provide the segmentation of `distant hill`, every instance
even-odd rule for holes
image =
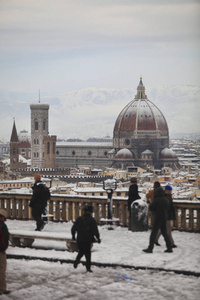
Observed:
[[[136,88],[123,89],[86,88],[86,89],[70,91],[65,93],[49,96],[41,97],[41,102],[50,104],[49,117],[49,134],[56,134],[59,138],[70,139],[87,139],[92,137],[99,138],[107,136],[113,136],[113,132],[114,124],[119,114],[126,104],[128,104],[134,97],[136,93]],[[170,137],[191,134],[194,136],[200,134],[200,87],[190,86],[173,86],[151,87],[146,87],[146,92],[148,99],[152,101],[163,113],[168,123],[170,133]],[[0,112],[1,124],[6,124],[6,126],[1,126],[0,131],[0,140],[4,137],[10,138],[12,127],[13,117],[15,117],[16,124],[18,132],[24,129],[30,131],[30,104],[39,102],[32,93],[13,93],[0,92],[0,100],[1,108]]]

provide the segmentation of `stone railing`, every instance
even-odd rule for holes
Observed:
[[[74,220],[81,215],[82,209],[86,204],[91,204],[94,208],[94,216],[98,224],[100,224],[100,218],[107,218],[107,197],[83,196],[58,194],[56,195],[52,195],[50,201],[48,201],[48,213],[54,215],[54,221],[60,221],[64,222]],[[171,222],[174,229],[186,231],[193,231],[200,232],[200,201],[174,201],[174,204],[176,216],[176,220]],[[6,192],[2,192],[0,195],[0,209],[3,208],[7,210],[7,218],[10,219],[27,220],[32,219],[29,205],[31,194],[17,194]],[[119,224],[124,227],[128,226],[128,219],[127,198],[113,198],[113,218],[119,218]],[[149,211],[149,217],[148,219],[149,227],[151,227],[151,215]]]

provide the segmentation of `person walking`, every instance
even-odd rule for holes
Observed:
[[[169,206],[169,201],[165,196],[164,190],[160,187],[156,189],[155,189],[153,202],[149,205],[150,210],[154,213],[154,221],[151,234],[150,233],[149,245],[147,249],[143,249],[143,251],[147,253],[151,253],[153,252],[154,244],[159,228],[165,240],[167,248],[165,251],[170,253],[173,252],[168,234],[167,233],[166,221],[167,221]]]
[[[77,267],[83,255],[85,255],[86,261],[86,268],[87,272],[92,272],[91,267],[91,250],[92,244],[95,240],[95,237],[97,240],[99,244],[101,242],[99,233],[96,221],[95,220],[92,216],[93,211],[93,207],[89,205],[85,205],[84,211],[83,215],[77,218],[71,229],[72,239],[75,240],[76,234],[77,233],[78,254],[74,263],[74,268],[78,268]]]
[[[6,276],[6,267],[7,263],[6,256],[6,250],[8,246],[9,234],[9,232],[6,224],[5,223],[7,215],[6,211],[4,209],[0,209],[0,295],[3,294],[7,294],[11,292],[8,289],[7,291]]]
[[[153,189],[149,191],[146,195],[148,205],[149,204],[151,204],[153,202],[155,189],[158,189],[156,188],[160,187],[160,182],[156,181],[155,180],[153,187]],[[158,242],[159,236],[160,238],[161,232],[159,228],[154,244],[155,242],[155,245],[160,246],[160,243]],[[151,224],[155,223],[154,222],[154,214],[152,211],[151,216]]]
[[[156,188],[160,187],[160,183],[157,181],[155,181],[153,187],[153,189],[149,191],[146,195],[147,201],[148,204],[152,203],[154,196],[154,192]]]
[[[131,207],[132,203],[136,200],[141,199],[141,197],[139,195],[138,190],[137,179],[136,177],[132,177],[130,180],[131,183],[129,187],[128,198],[128,203],[129,219],[129,230],[131,230]]]
[[[47,187],[42,183],[40,174],[35,174],[34,178],[35,182],[33,188],[32,186],[33,192],[33,194],[31,198],[29,206],[31,207],[32,216],[33,218],[36,222],[36,231],[41,231],[44,227],[45,224],[42,217],[42,214],[45,213],[46,208],[47,204],[47,200],[51,199],[50,198],[50,193],[48,187]]]
[[[177,246],[176,244],[175,246],[174,240],[172,236],[172,233],[171,220],[175,220],[176,219],[175,215],[175,211],[173,203],[172,194],[172,187],[170,185],[166,185],[165,188],[165,196],[169,201],[169,209],[167,221],[167,233],[168,233],[172,248],[176,248]]]

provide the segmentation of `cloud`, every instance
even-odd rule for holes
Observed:
[[[11,51],[18,50],[26,51],[27,50],[37,52],[40,48],[49,52],[53,52],[64,47],[66,49],[74,49],[84,47],[89,48],[104,44],[104,47],[109,46],[119,46],[123,43],[127,44],[136,45],[139,43],[149,44],[171,43],[182,41],[186,42],[189,40],[199,38],[199,12],[200,4],[194,2],[176,1],[174,5],[171,1],[158,2],[156,1],[147,2],[142,4],[138,1],[118,1],[53,1],[49,0],[37,1],[26,1],[20,0],[16,6],[14,1],[5,1],[1,4],[0,23],[0,34],[2,42],[2,49]]]

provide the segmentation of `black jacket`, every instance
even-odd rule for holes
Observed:
[[[96,237],[98,241],[100,237],[96,221],[95,220],[91,215],[90,213],[84,213],[83,216],[77,218],[77,219],[72,227],[71,231],[72,235],[72,238],[75,239],[75,236],[77,232],[77,242],[82,243],[91,243],[95,241],[95,237]]]
[[[166,219],[170,220],[174,220],[176,219],[175,212],[175,211],[172,198],[171,194],[169,194],[165,193],[165,197],[169,200],[169,205],[168,218]]]
[[[161,188],[157,188],[154,193],[154,198],[153,202],[149,205],[149,209],[153,212],[155,220],[155,222],[159,222],[161,223],[166,222],[168,218],[169,206],[169,201],[165,196],[164,190],[160,187]]]
[[[35,208],[43,210],[47,205],[47,200],[51,199],[50,198],[50,194],[49,189],[41,182],[43,181],[37,181],[39,182],[35,182],[34,186],[32,187],[33,191],[33,194],[31,198],[29,206],[33,208]]]
[[[138,185],[136,183],[132,183],[134,184],[131,184],[129,188],[128,201],[128,208],[129,212],[131,210],[131,206],[132,202],[133,202],[138,199],[142,199],[141,198],[138,193]]]
[[[7,248],[8,246],[9,236],[9,232],[7,226],[4,222],[4,218],[0,217],[0,252],[4,252]]]

